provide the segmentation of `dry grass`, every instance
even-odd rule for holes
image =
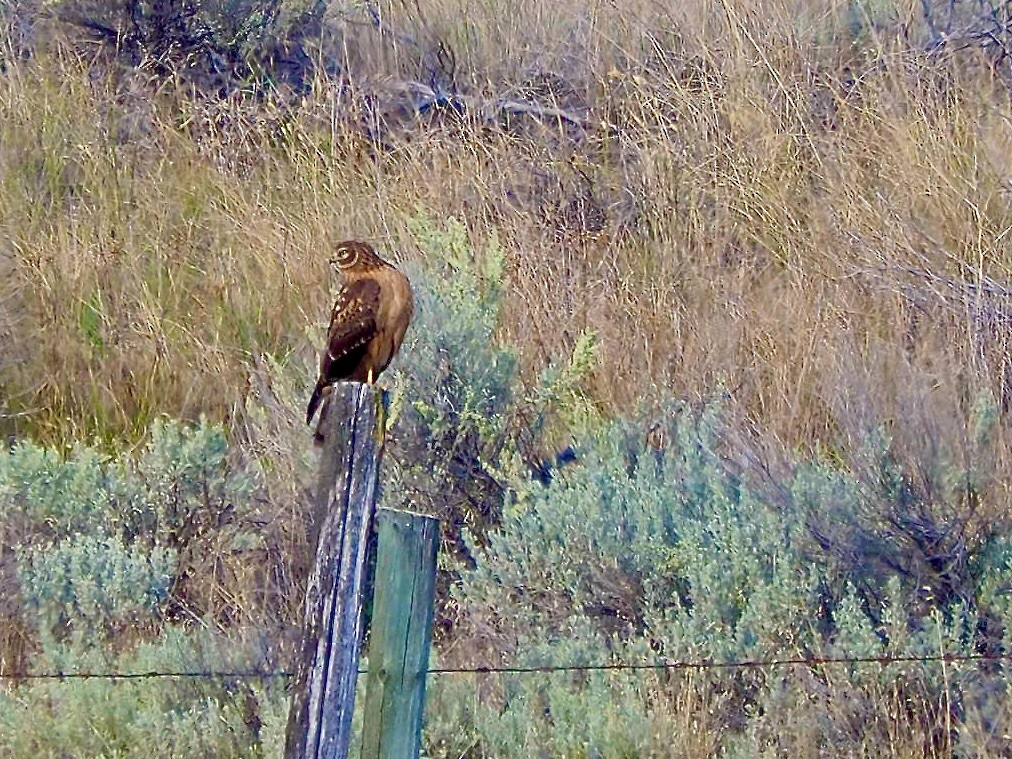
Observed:
[[[9,269],[0,292],[5,427],[52,440],[139,433],[153,414],[241,418],[253,358],[311,355],[310,330],[327,310],[327,277],[321,253],[332,239],[353,235],[375,239],[397,259],[418,256],[407,223],[420,212],[461,217],[477,241],[497,234],[508,251],[511,272],[502,338],[518,346],[528,369],[569,348],[585,326],[598,331],[603,358],[593,389],[603,407],[615,411],[666,392],[700,396],[724,380],[755,421],[789,446],[843,445],[870,419],[896,425],[896,435],[918,438],[928,408],[959,419],[975,391],[989,389],[1004,402],[1010,392],[1008,349],[1012,111],[1007,92],[972,55],[928,58],[871,18],[856,37],[849,3],[701,3],[670,11],[653,4],[468,4],[435,0],[418,11],[384,6],[384,23],[421,39],[443,38],[458,55],[453,76],[473,107],[466,118],[438,114],[416,122],[405,114],[400,79],[421,76],[431,57],[369,29],[347,26],[346,77],[342,83],[319,81],[312,95],[295,105],[243,99],[209,100],[137,73],[114,77],[93,59],[57,45],[10,69],[0,84],[0,264]],[[506,126],[490,122],[495,98],[541,106],[542,117],[514,110]],[[599,222],[588,234],[574,209],[588,209]],[[918,3],[897,6],[899,19],[913,19]],[[543,117],[557,107],[573,121]]]

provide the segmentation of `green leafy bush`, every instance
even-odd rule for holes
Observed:
[[[501,432],[497,427],[510,399],[517,370],[516,356],[510,348],[498,345],[496,334],[499,324],[505,257],[496,238],[490,239],[482,249],[475,249],[462,222],[451,218],[440,229],[422,213],[413,221],[412,232],[430,262],[429,268],[418,276],[417,295],[418,320],[414,326],[411,349],[415,371],[409,386],[410,401],[434,431],[439,432],[450,426],[473,425],[488,436]]]
[[[669,448],[657,451],[644,444],[640,425],[615,425],[581,446],[579,462],[560,472],[551,484],[510,507],[508,517],[461,593],[476,607],[502,616],[502,624],[555,638],[558,628],[578,616],[595,621],[599,630],[622,638],[650,631],[674,659],[689,654],[754,656],[810,641],[810,633],[799,624],[798,611],[819,607],[820,582],[800,546],[805,540],[804,524],[788,519],[729,472],[718,454],[720,409],[714,404],[698,412],[686,408],[676,414]]]
[[[221,427],[203,422],[196,426],[157,421],[151,429],[149,441],[136,461],[125,464],[129,491],[128,497],[119,500],[124,529],[132,534],[172,545],[182,545],[205,532],[246,516],[251,512],[257,483],[255,474],[229,462],[226,437]]]
[[[175,1],[148,3],[137,0],[115,3],[98,0],[59,0],[47,6],[47,20],[57,20],[57,29],[77,31],[76,36],[103,45],[130,67],[152,69],[163,75],[184,76],[207,92],[222,94],[241,85],[286,83],[303,89],[313,67],[302,40],[320,34],[320,24],[325,6],[278,0],[247,0],[193,4]],[[16,3],[9,9],[4,3],[0,8],[0,20],[27,25],[41,21],[35,7],[19,8]],[[36,42],[22,38],[20,43]]]
[[[791,496],[827,561],[835,562],[835,573],[852,579],[865,597],[881,599],[884,585],[894,573],[901,577],[907,588],[916,588],[920,598],[913,613],[923,615],[927,609],[974,598],[973,555],[982,547],[983,537],[999,527],[986,518],[981,507],[994,492],[993,462],[994,438],[998,417],[995,401],[988,392],[976,398],[954,442],[944,440],[931,420],[924,423],[917,440],[899,444],[880,428],[865,430],[863,443],[852,453],[847,470],[819,461],[801,462],[796,468],[790,484]]]

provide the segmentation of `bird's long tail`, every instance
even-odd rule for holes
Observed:
[[[311,424],[312,420],[321,401],[324,395],[325,386],[322,382],[318,382],[312,394],[307,407],[307,412],[306,421],[307,425]]]

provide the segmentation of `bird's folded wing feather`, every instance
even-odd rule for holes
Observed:
[[[334,306],[328,332],[327,344],[321,355],[319,379],[308,403],[306,422],[310,423],[330,384],[346,378],[354,371],[364,356],[367,344],[376,335],[380,293],[379,284],[370,278],[347,283],[339,290]]]
[[[351,371],[361,358],[364,347],[375,336],[377,329],[377,317],[380,301],[380,285],[372,279],[362,279],[347,284],[341,288],[336,299],[328,332],[327,347],[321,359],[321,380],[330,381],[341,379]]]

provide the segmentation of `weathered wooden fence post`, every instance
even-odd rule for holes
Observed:
[[[285,759],[345,759],[349,748],[359,656],[361,596],[369,533],[374,515],[385,422],[385,398],[375,386],[341,382],[333,388],[325,428],[310,546],[316,545],[316,557],[307,587],[301,655],[297,663],[287,731]]]
[[[439,541],[439,522],[435,518],[380,508],[377,519],[378,535],[377,559],[369,657],[369,670],[365,708],[362,759],[417,759],[420,749],[426,675],[430,646],[434,604],[437,552]]]

